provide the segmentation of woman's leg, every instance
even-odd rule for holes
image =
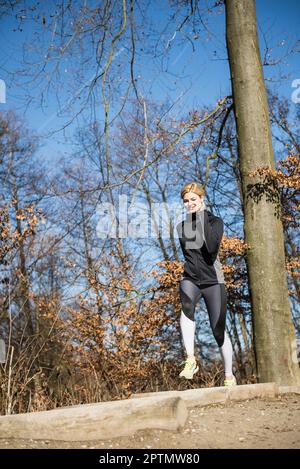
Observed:
[[[184,344],[186,352],[188,358],[194,358],[194,346],[195,324],[194,315],[195,311],[195,307],[197,303],[201,297],[201,293],[200,288],[187,278],[183,278],[180,282],[180,296],[182,308],[180,319],[180,325]]]
[[[209,315],[210,324],[216,341],[219,347],[223,362],[226,378],[232,377],[232,355],[233,351],[231,342],[229,337],[225,330],[226,317],[227,299],[226,289],[224,284],[217,284],[211,286],[205,287],[201,289]]]
[[[226,331],[224,333],[224,342],[220,349],[221,354],[224,366],[225,374],[226,378],[230,378],[233,376],[232,367],[232,359],[233,351],[231,342],[229,337]]]

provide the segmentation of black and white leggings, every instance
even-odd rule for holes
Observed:
[[[232,345],[229,337],[225,330],[226,317],[227,299],[226,289],[224,284],[217,284],[202,286],[196,284],[188,277],[183,277],[180,282],[180,297],[182,306],[182,310],[180,318],[180,325],[187,356],[194,356],[194,346],[195,324],[194,315],[196,305],[203,296],[209,316],[210,325],[215,339],[220,349],[226,375],[232,375]]]

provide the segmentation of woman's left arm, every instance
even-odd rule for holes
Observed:
[[[204,210],[204,230],[205,242],[208,252],[211,254],[218,252],[219,247],[222,239],[223,234],[224,226],[222,219],[215,216],[211,222],[209,220],[208,214],[206,210]]]

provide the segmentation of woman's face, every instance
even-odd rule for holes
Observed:
[[[204,197],[200,197],[200,196],[192,192],[189,192],[184,195],[183,202],[185,207],[189,214],[197,211],[202,207],[204,199]]]

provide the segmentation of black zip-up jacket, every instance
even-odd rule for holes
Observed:
[[[180,243],[185,260],[184,269],[184,276],[190,277],[198,284],[202,285],[224,283],[224,277],[218,255],[218,252],[223,234],[223,223],[222,219],[211,214],[207,209],[187,214],[186,219],[179,223],[176,227]]]

